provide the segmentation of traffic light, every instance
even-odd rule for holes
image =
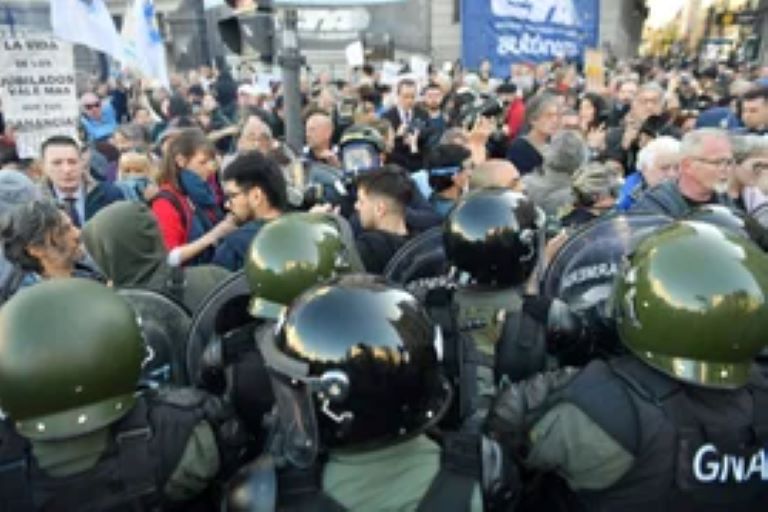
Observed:
[[[259,54],[262,61],[271,62],[274,56],[274,46],[275,26],[271,1],[266,1],[257,2],[253,0],[227,0],[227,4],[234,10],[234,15],[230,15],[219,20],[218,25],[220,37],[225,45],[234,53],[240,55],[249,50]]]

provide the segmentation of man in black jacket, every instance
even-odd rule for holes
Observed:
[[[389,156],[389,162],[397,164],[413,172],[420,170],[423,165],[423,150],[428,137],[427,128],[429,121],[429,115],[424,111],[415,107],[417,85],[412,79],[402,79],[397,86],[397,105],[383,114],[383,118],[389,120],[396,134],[394,148]]]
[[[405,209],[410,200],[412,189],[411,180],[399,168],[384,167],[361,175],[358,181],[357,201],[355,205],[363,230],[356,240],[357,247],[366,270],[371,273],[381,273],[392,256],[407,241],[408,233],[405,220]]]

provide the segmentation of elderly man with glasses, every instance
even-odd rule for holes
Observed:
[[[675,181],[667,181],[650,189],[640,197],[633,207],[631,211],[647,211],[665,214],[675,218],[684,217],[696,207],[709,204],[719,204],[736,207],[727,193],[734,166],[733,149],[727,133],[719,129],[711,128],[701,128],[690,132],[683,137],[680,150],[679,178]]]
[[[110,138],[117,128],[117,121],[115,111],[109,101],[102,101],[95,93],[87,92],[81,96],[80,103],[82,113],[81,118],[81,123],[88,142],[102,141]]]

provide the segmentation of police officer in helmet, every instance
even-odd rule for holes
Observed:
[[[253,432],[261,431],[262,416],[272,408],[273,399],[262,358],[254,342],[254,329],[267,330],[272,328],[286,306],[304,291],[315,285],[340,274],[364,271],[349,227],[345,220],[335,215],[315,213],[290,213],[279,217],[263,227],[252,241],[246,256],[245,274],[251,294],[247,307],[250,315],[255,321],[227,333],[221,338],[210,344],[203,355],[204,379],[206,387],[227,390],[236,409]],[[226,377],[227,383],[219,382]]]
[[[0,310],[0,407],[7,417],[0,435],[0,509],[19,511],[35,510],[72,511],[195,509],[205,503],[202,496],[217,477],[237,467],[249,441],[227,405],[199,391],[185,388],[171,390],[136,392],[142,363],[147,356],[135,315],[126,301],[108,288],[86,279],[55,279],[19,292]]]
[[[443,237],[446,255],[456,277],[456,286],[447,290],[440,288],[427,292],[426,303],[434,320],[442,326],[446,339],[446,367],[459,391],[459,399],[452,412],[464,419],[476,409],[478,396],[493,395],[496,380],[503,374],[509,379],[519,380],[543,368],[545,361],[544,328],[523,309],[525,286],[538,265],[541,254],[545,220],[543,212],[523,195],[504,188],[487,188],[473,191],[459,201],[444,223]]]
[[[435,425],[447,408],[452,393],[439,368],[439,333],[414,296],[371,275],[341,276],[304,293],[288,309],[277,329],[262,333],[259,345],[269,370],[276,401],[277,421],[270,452],[277,470],[277,510],[305,511],[382,510],[482,510],[482,499],[474,466],[458,471],[456,465],[441,464],[441,447],[424,435],[425,429]],[[245,510],[249,501],[260,501],[257,490],[265,487],[252,484],[233,492],[230,506]],[[477,459],[480,450],[476,444],[468,459]],[[254,471],[251,478],[265,478],[265,472]]]
[[[610,360],[594,360],[578,373],[569,370],[550,373],[501,390],[488,417],[485,428],[532,471],[555,472],[564,478],[582,508],[589,510],[751,511],[764,508],[768,494],[765,446],[768,439],[768,390],[764,378],[754,370],[754,358],[766,343],[768,324],[768,257],[755,245],[739,235],[696,221],[677,221],[645,239],[630,256],[617,279],[612,299],[619,335],[629,353]]]

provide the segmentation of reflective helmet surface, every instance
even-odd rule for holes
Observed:
[[[384,139],[379,131],[371,126],[363,125],[353,125],[346,129],[340,138],[339,145],[342,149],[347,145],[351,143],[357,143],[362,142],[370,144],[380,153],[384,152],[386,145]]]
[[[249,310],[254,317],[277,318],[283,308],[304,291],[316,284],[337,274],[358,270],[353,242],[345,239],[338,224],[329,215],[306,213],[293,213],[279,217],[261,228],[249,247],[245,265],[245,272],[252,294]]]
[[[541,242],[545,221],[544,214],[525,195],[503,188],[487,188],[474,191],[462,198],[450,213],[444,225],[444,237],[446,254],[450,263],[459,270],[466,272],[479,284],[509,286],[522,284],[531,274],[536,266],[541,250]]]
[[[364,125],[353,125],[343,133],[339,142],[340,153],[343,167],[346,171],[353,172],[360,172],[370,170],[378,167],[382,164],[380,155],[386,151],[386,145],[384,139],[378,130],[370,126]]]
[[[423,308],[411,294],[389,284],[379,277],[358,274],[340,277],[306,292],[290,307],[274,341],[274,350],[265,352],[265,361],[272,370],[286,378],[300,382],[312,382],[312,396],[321,441],[325,446],[348,449],[382,446],[419,433],[439,419],[450,401],[450,391],[439,367],[437,331]]]
[[[612,299],[620,338],[633,353],[650,365],[680,380],[706,386],[724,388],[739,387],[745,383],[754,358],[768,340],[768,257],[757,246],[740,236],[706,223],[682,220],[666,227],[644,240],[629,257],[617,280]]]
[[[135,402],[134,395],[145,350],[138,324],[133,311],[126,301],[110,289],[90,280],[78,279],[56,279],[46,281],[20,291],[0,309],[0,407],[14,422],[19,433],[31,439],[56,439],[72,437],[93,431],[112,423],[127,413]]]

